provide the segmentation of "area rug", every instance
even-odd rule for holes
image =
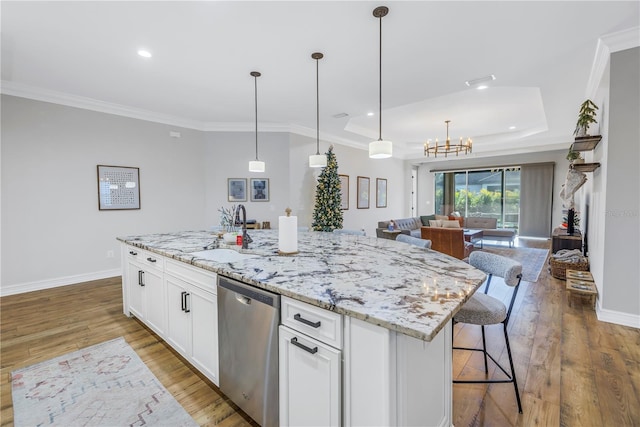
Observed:
[[[523,280],[529,282],[535,282],[537,281],[546,261],[548,253],[548,249],[516,247],[512,248],[500,247],[495,247],[484,245],[483,251],[498,254],[519,262],[523,265]]]
[[[99,344],[12,372],[12,393],[15,426],[141,426],[145,425],[198,426],[195,422],[152,373],[121,336],[116,339]]]

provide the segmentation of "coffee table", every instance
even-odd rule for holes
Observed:
[[[464,237],[465,241],[475,244],[480,241],[480,248],[483,248],[483,230],[477,229],[464,229]]]

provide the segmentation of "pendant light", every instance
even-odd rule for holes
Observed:
[[[319,66],[319,60],[323,58],[323,54],[318,52],[314,52],[311,56],[316,62],[316,88],[317,110],[317,136],[316,140],[317,150],[315,155],[309,155],[309,166],[314,168],[325,167],[327,166],[327,155],[319,153],[319,74],[318,70]]]
[[[379,36],[379,139],[370,143],[369,146],[369,157],[376,159],[388,158],[392,156],[392,142],[387,140],[386,141],[382,139],[382,18],[388,14],[389,9],[383,5],[374,9],[373,14],[374,17],[379,18],[379,29],[380,27]]]
[[[257,103],[257,77],[261,77],[261,72],[253,71],[249,74],[254,77],[255,97],[255,150],[256,154],[255,161],[249,161],[249,172],[265,172],[265,162],[258,160],[258,125],[257,110],[258,112]]]

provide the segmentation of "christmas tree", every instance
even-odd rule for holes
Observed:
[[[341,190],[340,181],[338,173],[338,166],[335,154],[333,152],[333,146],[331,146],[326,154],[327,158],[327,165],[320,174],[316,189],[316,200],[314,209],[312,226],[313,230],[331,232],[335,229],[341,229],[343,222],[343,213],[341,209]]]

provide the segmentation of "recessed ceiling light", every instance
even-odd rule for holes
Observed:
[[[496,78],[494,74],[487,76],[470,80],[464,82],[467,86],[472,87],[477,86],[478,89],[485,88],[486,88],[488,83],[495,80]]]
[[[137,51],[137,54],[142,57],[147,58],[151,58],[152,56],[152,55],[149,51],[142,49],[141,49]]]
[[[477,88],[477,90],[481,90],[486,89],[489,87],[486,85],[479,85]]]
[[[515,130],[516,128],[516,126],[511,126],[510,125],[509,130]]]
[[[367,116],[372,116],[375,114],[373,112],[369,112],[368,111]]]

